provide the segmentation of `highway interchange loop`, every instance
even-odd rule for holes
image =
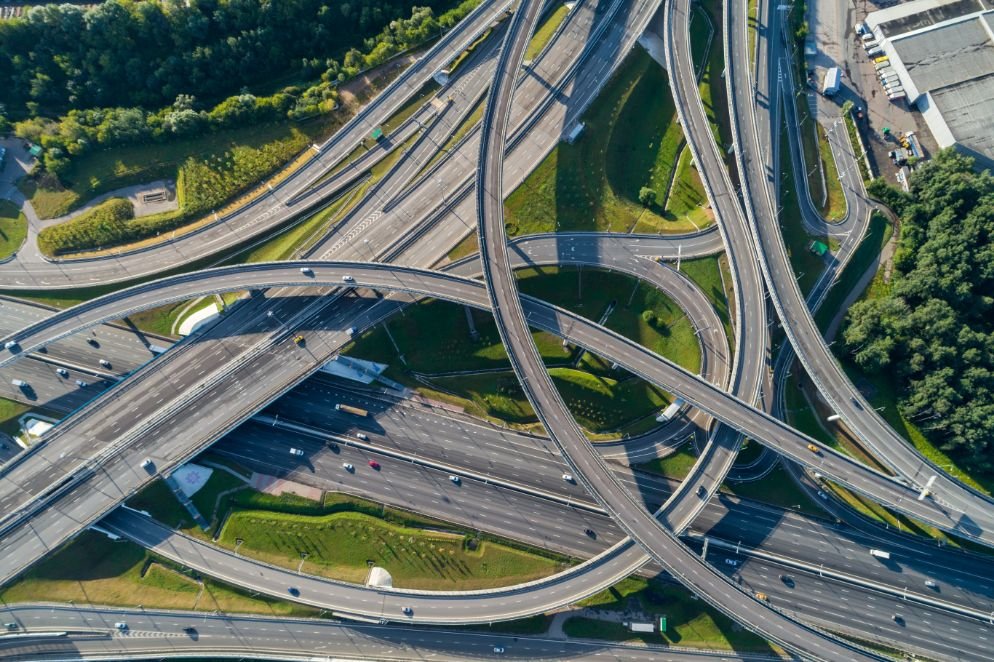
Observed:
[[[697,377],[684,372],[630,343],[609,333],[586,321],[525,298],[524,304],[533,317],[527,322],[554,330],[565,331],[570,341],[613,359],[622,366],[640,376],[684,397],[690,402],[725,422],[733,432],[750,434],[755,438],[763,438],[773,447],[782,452],[789,448],[787,455],[807,465],[816,467],[821,472],[851,486],[856,490],[890,504],[898,510],[907,512],[948,530],[989,543],[986,537],[986,526],[979,530],[973,526],[956,521],[943,505],[933,500],[921,503],[914,500],[915,490],[874,472],[865,469],[824,449],[816,456],[807,450],[806,444],[812,442],[752,408],[748,404],[761,391],[757,381],[755,388],[743,390],[740,399],[725,394]],[[209,278],[219,272],[214,272],[202,282],[195,282],[203,275],[194,273],[192,281],[183,276],[154,283],[152,287],[140,285],[129,292],[128,297],[138,292],[136,300],[116,299],[111,295],[112,302],[104,300],[99,303],[110,306],[101,312],[96,307],[82,311],[74,310],[71,314],[80,316],[60,328],[54,321],[37,337],[17,333],[14,337],[22,341],[22,348],[26,352],[73,328],[78,329],[105,319],[117,319],[125,313],[168,300],[170,296],[184,298],[208,291],[227,291],[233,289],[252,289],[276,286],[313,287],[317,282],[329,285],[341,285],[341,276],[348,275],[354,276],[356,286],[365,286],[379,290],[397,290],[459,301],[466,304],[481,307],[489,307],[483,297],[484,292],[480,283],[419,270],[371,264],[326,263],[316,262],[313,267],[315,274],[314,278],[301,278],[299,271],[302,265],[295,263],[280,265],[253,265],[242,272],[236,270],[224,273],[225,277],[239,277],[223,287],[217,283],[209,284]],[[697,135],[681,112],[681,119],[698,163],[717,154],[712,140],[696,141]],[[729,257],[734,253],[741,257],[745,251],[734,249],[728,245],[732,218],[742,213],[730,207],[728,212],[720,212],[721,207],[716,204],[716,210]],[[488,191],[504,191],[499,180],[501,169],[499,165],[504,149],[489,150],[482,146],[482,156],[497,154],[496,167],[481,168],[481,174],[496,173],[497,181],[477,189],[482,194]],[[834,646],[839,644],[833,641],[819,642],[821,638],[802,627],[803,632],[789,642],[782,642],[788,646],[797,646],[796,650],[804,650],[804,646]],[[508,314],[506,309],[514,307],[517,295],[512,278],[508,280],[509,271],[505,270],[503,284],[504,306],[497,305],[499,321]],[[482,231],[484,219],[495,217],[480,212],[481,237],[490,239],[495,242],[491,248],[501,252],[504,245],[503,224],[494,225],[495,230],[488,234]],[[498,68],[498,80],[502,82],[508,108],[510,107],[510,92],[513,88],[517,66],[512,66],[505,69]],[[736,294],[740,301],[744,291],[748,292],[748,296],[758,296],[758,305],[753,309],[762,309],[762,292],[755,282],[747,286],[742,285],[741,271],[735,269],[737,280]],[[741,595],[727,593],[721,601],[720,608],[733,613],[744,622],[749,622],[750,614],[735,613],[735,602],[744,600]],[[525,12],[518,12],[512,20],[512,26],[508,33],[508,39],[515,35],[524,41],[530,28],[522,28],[517,14],[524,16]],[[714,190],[719,187],[705,177],[705,181],[712,203],[723,197]],[[577,471],[578,475],[585,475],[592,470],[595,476],[600,460],[591,455],[587,471]],[[775,633],[771,633],[764,624],[754,622],[750,624],[774,640],[779,640]],[[770,267],[764,262],[764,271],[771,288],[776,291],[776,281],[770,272]],[[558,431],[573,434],[569,429],[571,420],[550,426]],[[747,208],[750,220],[755,218],[757,214],[746,189]],[[530,345],[530,336],[526,333],[518,333],[517,340],[526,345]],[[706,593],[720,593],[724,587],[713,583]],[[495,194],[490,197],[491,203],[498,202],[494,206],[499,209],[501,195]],[[783,316],[784,305],[777,302],[786,294],[773,300]],[[174,283],[178,286],[171,295],[165,283]],[[488,104],[488,117],[500,104]],[[860,655],[857,651],[845,647],[845,655]],[[751,369],[742,373],[748,376],[760,374],[758,370]],[[507,337],[513,341],[508,343],[509,349],[516,346],[515,338],[512,334]],[[825,652],[806,650],[810,655],[823,656]],[[737,447],[737,434],[724,435],[734,442]],[[740,155],[740,172],[748,172],[743,162]],[[736,311],[748,309],[749,305],[741,304],[736,307]],[[536,12],[538,3],[524,4]],[[726,463],[730,467],[728,457],[734,458],[734,453],[725,453]],[[605,490],[613,489],[609,481],[602,484]],[[698,511],[697,504],[687,499],[692,505],[692,513]],[[504,127],[499,130],[499,141],[503,142]],[[725,173],[724,180],[727,185],[726,192],[732,190]],[[674,73],[677,82],[688,78]],[[653,536],[655,532],[646,530],[640,535]],[[673,541],[658,539],[664,547]],[[725,34],[730,38],[736,31],[728,29]],[[741,341],[743,333],[735,333],[737,342]],[[670,3],[671,10],[678,5],[685,8],[681,3]],[[500,55],[502,62],[507,56],[503,48]],[[713,170],[702,166],[702,175]],[[737,326],[741,331],[742,317],[738,317]],[[740,361],[740,352],[735,352],[735,362]],[[708,485],[709,491],[717,487],[716,482]],[[494,266],[489,259],[483,262],[488,267]],[[523,357],[527,355],[527,347],[521,347]],[[487,282],[493,282],[494,273],[490,273]],[[524,324],[524,320],[518,319],[519,330]],[[639,565],[645,560],[639,551]],[[700,142],[710,143],[709,147],[703,148]],[[760,254],[765,259],[768,255],[763,249]],[[494,86],[491,94],[495,94],[499,86]],[[686,102],[676,104],[682,110]],[[547,411],[546,407],[535,407],[540,411]],[[582,452],[575,443],[571,448]],[[601,485],[593,494],[600,495]],[[672,40],[668,40],[668,52],[671,48]],[[723,476],[726,469],[715,473]],[[765,181],[761,174],[756,181]],[[657,531],[659,527],[652,523],[652,528]],[[720,402],[722,406],[716,406],[711,402]],[[815,329],[815,334],[820,343],[820,337]],[[667,37],[672,28],[667,27]],[[944,491],[943,498],[950,498]],[[265,273],[267,269],[272,269],[272,273]],[[784,439],[772,439],[782,435]],[[726,441],[728,448],[734,445]],[[724,172],[724,168],[720,167],[718,172]],[[735,94],[730,94],[730,100],[734,98]],[[766,324],[760,324],[764,331]],[[681,34],[680,29],[673,34]],[[166,288],[164,292],[155,290]],[[657,548],[655,542],[650,547]],[[488,144],[482,140],[480,145]],[[757,224],[753,221],[754,231]],[[754,264],[748,257],[747,262]],[[837,654],[842,651],[833,649]],[[673,62],[672,55],[667,56]],[[480,163],[486,163],[485,157]],[[261,278],[252,280],[261,274]],[[793,282],[793,276],[787,279]],[[630,545],[628,549],[637,549]],[[550,406],[557,403],[550,401]],[[778,237],[780,233],[772,232]],[[816,345],[812,351],[819,349]],[[756,343],[762,346],[766,343]]]

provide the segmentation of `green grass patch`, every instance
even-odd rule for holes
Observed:
[[[466,536],[400,526],[360,513],[338,513],[316,516],[246,510],[230,513],[221,532],[220,544],[233,548],[236,537],[245,541],[240,547],[241,553],[296,569],[305,553],[304,571],[357,583],[364,582],[368,572],[368,560],[387,569],[398,587],[428,589],[473,589],[508,585],[544,577],[564,567],[564,563],[485,540],[474,543]]]
[[[723,254],[720,255],[681,261],[680,270],[699,287],[711,303],[723,325],[730,347],[733,342],[732,316],[730,310],[730,293],[731,286],[730,275],[727,271],[727,262]],[[728,288],[726,292],[726,283]]]
[[[144,331],[167,336],[174,336],[173,327],[180,316],[186,312],[192,312],[197,306],[187,310],[190,300],[184,300],[133,314],[129,318],[131,322]]]
[[[64,603],[95,604],[193,610],[208,612],[218,611],[304,617],[317,615],[317,610],[281,601],[258,597],[250,597],[238,590],[206,578],[198,582],[190,572],[155,557],[136,544],[123,541],[114,542],[98,532],[85,531],[70,543],[54,553],[0,593],[0,599],[7,603],[47,601]]]
[[[69,221],[44,228],[38,235],[38,246],[42,253],[51,256],[67,250],[77,250],[83,248],[99,248],[124,241],[132,235],[136,223],[133,205],[128,199],[112,198]]]
[[[726,483],[723,488],[740,497],[747,498],[788,509],[792,509],[806,514],[825,517],[825,511],[811,499],[797,485],[781,464],[776,467],[762,479],[755,481],[731,483]]]
[[[698,227],[705,227],[711,224],[711,212],[709,208],[706,193],[689,148],[685,146],[681,152],[678,160],[676,172],[666,202],[666,212],[674,218],[687,221]]]
[[[867,233],[855,251],[844,269],[832,286],[823,303],[814,316],[820,330],[824,333],[844,302],[867,270],[878,260],[885,246],[893,234],[893,227],[886,216],[875,212],[871,217]]]
[[[843,113],[843,118],[845,122],[849,138],[853,149],[853,153],[857,155],[857,164],[864,182],[869,182],[873,177],[867,166],[865,157],[862,156],[863,154],[859,132],[851,113]]]
[[[658,458],[648,462],[637,465],[639,469],[677,480],[684,479],[697,461],[698,457],[689,443],[683,445],[680,449],[664,458]]]
[[[824,129],[821,124],[815,121],[818,137],[818,146],[822,165],[824,169],[827,192],[826,202],[821,209],[822,216],[830,221],[841,220],[847,214],[847,204],[838,172],[836,161]]]
[[[748,18],[748,30],[749,52],[750,65],[754,67],[756,56],[756,47],[758,36],[758,0],[748,0],[747,12]]]
[[[13,437],[19,435],[21,431],[18,421],[19,417],[31,410],[31,407],[16,401],[5,398],[0,398],[0,432],[4,432]]]
[[[583,116],[585,130],[574,143],[560,143],[506,201],[507,229],[511,236],[558,230],[585,230],[682,232],[695,230],[691,222],[674,218],[665,211],[667,189],[676,166],[683,137],[675,112],[665,72],[642,48],[634,49]],[[652,189],[657,202],[647,208],[638,201],[642,187]]]
[[[539,55],[552,38],[561,24],[563,23],[568,15],[569,10],[565,4],[557,5],[551,12],[549,12],[541,24],[535,31],[524,55],[524,60],[528,61],[532,60]]]
[[[122,146],[88,153],[72,160],[68,171],[62,179],[65,186],[51,189],[40,187],[29,181],[21,188],[29,197],[36,212],[42,218],[52,218],[66,214],[95,196],[118,188],[165,178],[176,180],[182,165],[189,158],[204,161],[214,160],[239,147],[261,148],[265,146],[278,146],[281,152],[291,153],[299,152],[315,141],[329,134],[339,123],[332,115],[319,118],[298,124],[284,123],[235,128],[213,132],[188,139]]]
[[[726,150],[733,143],[725,82],[722,76],[725,68],[723,42],[722,6],[719,0],[704,0],[695,6],[696,10],[691,28],[703,29],[704,21],[698,20],[698,16],[706,16],[710,21],[710,27],[713,31],[709,50],[703,51],[705,44],[700,41],[691,43],[695,66],[702,62],[704,66],[699,83],[699,91],[703,106],[715,140],[724,156],[726,165],[730,168],[734,167],[734,159]]]
[[[478,234],[474,231],[451,250],[446,256],[452,261],[457,261],[465,257],[478,253],[479,249]]]
[[[563,626],[569,636],[604,639],[617,641],[638,640],[651,643],[700,648],[773,653],[772,649],[765,640],[739,627],[730,619],[713,609],[681,586],[633,576],[598,594],[579,602],[578,606],[588,607],[600,610],[625,611],[633,601],[643,611],[655,616],[658,628],[658,617],[666,615],[668,632],[650,634],[632,633],[619,624],[583,618],[571,618]]]
[[[15,204],[7,200],[0,200],[0,260],[7,258],[15,253],[26,239],[28,227],[26,218]]]

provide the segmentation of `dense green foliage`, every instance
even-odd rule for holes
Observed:
[[[972,160],[947,149],[911,176],[909,196],[874,182],[870,193],[891,203],[902,217],[901,238],[895,258],[896,272],[888,295],[855,304],[849,314],[849,325],[843,336],[858,365],[872,372],[883,372],[895,376],[904,392],[900,405],[905,417],[921,421],[927,434],[943,449],[970,460],[980,470],[992,469],[991,452],[994,448],[994,240],[994,179],[989,171],[975,172]]]
[[[138,221],[133,221],[134,211],[131,202],[124,199],[116,198],[107,201],[71,221],[46,228],[39,233],[38,240],[39,247],[45,254],[52,254],[79,246],[96,247],[126,239],[134,230],[134,225]]]
[[[453,0],[429,0],[426,7],[414,7],[408,19],[398,18],[408,10],[403,0],[376,0],[357,7],[343,0],[324,5],[316,0],[264,3],[229,0],[184,3],[110,0],[87,12],[73,5],[47,5],[29,11],[26,18],[0,23],[0,89],[4,89],[8,112],[29,116],[15,125],[16,134],[43,146],[45,170],[58,176],[66,171],[70,157],[101,147],[199,135],[206,131],[287,119],[301,119],[332,110],[337,104],[337,85],[361,71],[382,64],[396,54],[424,42],[458,22],[477,2],[465,0],[437,18],[431,6],[454,6]],[[317,80],[310,86],[290,85],[269,96],[253,95],[243,86],[289,76]],[[203,104],[198,99],[217,99],[241,87],[241,91],[214,104]],[[316,55],[345,53],[341,61]],[[53,111],[69,111],[57,119],[46,117]],[[105,107],[116,102],[128,107]],[[6,122],[0,107],[0,126]]]
[[[282,0],[278,3],[244,0],[108,0],[89,10],[72,4],[47,4],[30,10],[24,18],[0,22],[0,86],[10,104],[36,103],[45,108],[64,109],[97,107],[122,104],[157,108],[183,93],[218,99],[245,86],[269,80],[295,67],[309,74],[357,70],[365,66],[355,46],[389,48],[389,41],[364,43],[391,22],[409,13],[410,5],[403,0]],[[444,6],[443,0],[426,0],[425,5],[434,9]],[[345,54],[341,64],[330,58]]]

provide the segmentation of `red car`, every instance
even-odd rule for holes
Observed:
[[[375,470],[380,470],[380,464],[374,460],[369,460],[368,465]]]

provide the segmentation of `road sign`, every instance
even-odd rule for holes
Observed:
[[[667,629],[667,616],[664,615],[659,618],[659,629],[661,633],[665,633]]]

